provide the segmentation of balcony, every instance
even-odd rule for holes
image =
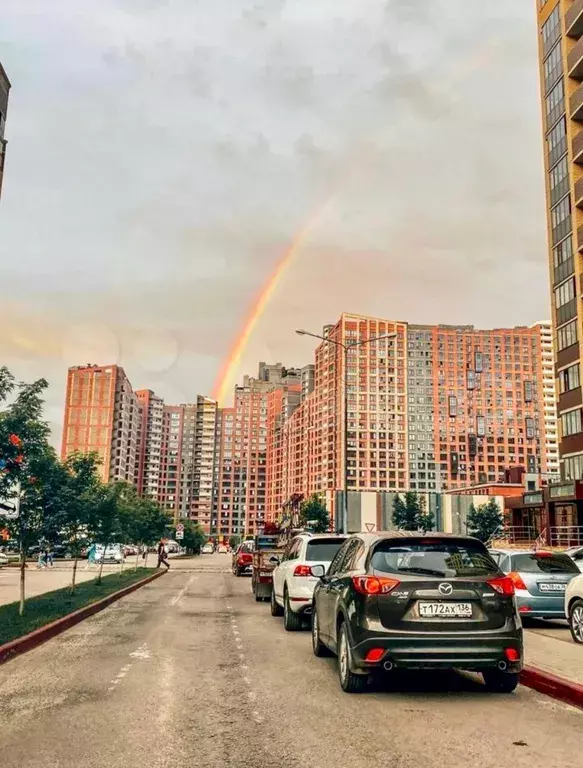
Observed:
[[[575,193],[574,198],[575,204],[578,208],[583,209],[583,177],[576,181],[575,186]]]
[[[577,231],[577,243],[579,253],[583,252],[583,226],[580,226]]]
[[[581,37],[568,55],[568,72],[570,77],[579,80],[583,80],[583,37]]]
[[[583,121],[583,84],[580,84],[570,98],[569,107],[570,105],[570,115],[573,120]]]
[[[579,164],[583,164],[583,131],[581,131],[575,135],[572,142],[573,161]]]
[[[565,15],[565,22],[566,34],[570,37],[578,39],[583,35],[583,0],[575,0]]]

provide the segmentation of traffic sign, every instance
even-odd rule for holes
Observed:
[[[367,532],[372,532],[374,531],[376,526],[375,525],[374,523],[366,523]]]
[[[184,524],[180,523],[179,522],[176,526],[176,529],[177,533],[183,533],[184,531]]]
[[[182,540],[184,537],[184,531],[182,530],[178,530],[177,528],[176,535],[176,540]]]

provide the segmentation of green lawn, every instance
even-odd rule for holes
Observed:
[[[104,576],[100,585],[96,585],[94,581],[86,581],[77,585],[73,595],[68,588],[64,588],[26,599],[24,616],[20,617],[18,612],[19,603],[15,602],[0,607],[0,645],[27,634],[63,616],[101,599],[157,571],[153,568],[138,568],[138,570],[125,571],[121,574],[111,574]]]

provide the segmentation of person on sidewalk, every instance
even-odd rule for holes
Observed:
[[[37,568],[41,569],[46,567],[45,556],[45,551],[41,549],[39,552],[37,563]]]
[[[90,547],[87,554],[87,560],[86,569],[88,569],[91,565],[95,564],[96,558],[96,545],[94,542]]]
[[[158,562],[157,567],[159,568],[163,563],[166,567],[168,571],[170,568],[170,563],[169,565],[165,544],[163,540],[160,540],[158,547]]]
[[[53,560],[54,556],[53,555],[52,548],[48,547],[46,551],[46,566],[52,568],[54,564]]]

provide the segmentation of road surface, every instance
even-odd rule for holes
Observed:
[[[503,765],[526,768],[539,764],[552,768],[580,765],[583,713],[522,687],[512,696],[486,694],[478,681],[455,674],[443,677],[410,676],[395,690],[378,690],[362,695],[344,695],[338,687],[335,660],[320,660],[312,656],[309,633],[285,633],[280,619],[271,618],[267,604],[257,604],[252,599],[249,579],[231,576],[229,555],[215,555],[174,562],[170,573],[44,645],[0,667],[0,752],[2,768],[90,768],[147,766],[151,768],[380,768],[444,768],[499,768]]]

